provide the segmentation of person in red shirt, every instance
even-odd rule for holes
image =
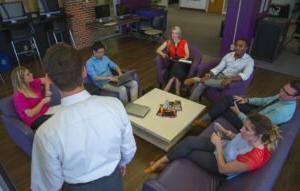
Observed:
[[[277,145],[278,141],[281,137],[279,129],[277,126],[272,125],[271,121],[266,117],[257,113],[255,113],[248,116],[248,119],[244,121],[244,124],[239,133],[235,134],[223,127],[219,128],[220,132],[230,140],[226,144],[222,144],[221,138],[219,133],[213,133],[210,138],[202,136],[191,136],[186,138],[178,144],[164,156],[155,162],[151,162],[150,166],[144,170],[147,173],[152,173],[163,169],[170,162],[180,158],[185,158],[194,162],[206,171],[215,175],[231,176],[241,173],[255,170],[260,168],[266,164],[270,158]]]
[[[182,81],[186,78],[189,69],[189,65],[184,63],[178,62],[176,62],[180,59],[184,59],[187,60],[190,56],[188,45],[187,41],[181,37],[182,32],[181,31],[180,27],[176,26],[175,25],[172,29],[171,38],[167,40],[156,50],[157,54],[161,56],[162,58],[167,59],[167,57],[169,62],[168,64],[168,68],[166,72],[164,77],[167,82],[167,84],[164,89],[166,91],[170,91],[170,89],[174,82],[175,82],[176,86],[176,95],[180,95],[180,89]]]
[[[14,69],[11,74],[11,78],[12,84],[14,90],[13,99],[13,103],[19,118],[33,129],[37,129],[42,123],[48,119],[51,115],[44,114],[48,111],[51,93],[49,89],[49,81],[45,78],[40,78],[34,79],[32,74],[26,67],[20,66]],[[43,91],[42,84],[45,88],[45,92]]]

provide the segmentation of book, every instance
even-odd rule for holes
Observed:
[[[170,109],[164,108],[164,106],[165,105],[161,104],[158,110],[156,115],[158,116],[165,117],[169,117],[173,118],[177,116],[177,111],[174,109]]]
[[[177,111],[182,111],[181,101],[180,100],[176,100],[174,101],[168,101],[169,104],[171,108],[176,110]]]

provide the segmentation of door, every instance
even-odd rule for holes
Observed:
[[[208,12],[211,13],[219,13],[221,14],[223,10],[223,6],[224,0],[209,0]]]

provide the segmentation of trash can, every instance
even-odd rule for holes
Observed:
[[[12,70],[12,63],[10,57],[4,53],[0,52],[0,72],[3,73],[8,72]]]

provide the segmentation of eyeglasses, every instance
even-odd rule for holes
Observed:
[[[293,94],[291,94],[283,88],[281,88],[281,91],[285,93],[286,95],[291,96],[296,96]]]

